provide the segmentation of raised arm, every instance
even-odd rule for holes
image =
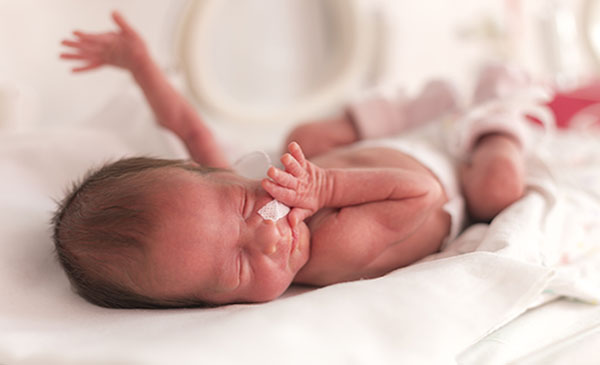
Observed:
[[[109,65],[128,70],[132,75],[144,94],[159,124],[175,133],[185,144],[192,159],[203,165],[215,167],[230,167],[221,149],[216,142],[212,133],[195,110],[187,101],[169,82],[158,66],[151,57],[143,40],[138,34],[124,19],[119,13],[113,12],[112,17],[119,29],[115,32],[95,34],[74,31],[76,40],[65,40],[61,43],[72,50],[59,56],[64,59],[84,61],[84,65],[71,69],[76,73],[95,69],[105,65]]]

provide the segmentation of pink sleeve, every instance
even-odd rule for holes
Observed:
[[[531,134],[524,116],[513,110],[501,110],[479,118],[470,120],[458,118],[453,125],[453,129],[448,137],[448,144],[449,152],[456,157],[463,160],[469,160],[470,155],[479,139],[486,134],[497,133],[505,134],[511,136],[521,147],[526,152],[531,146]]]
[[[349,118],[354,124],[359,135],[360,139],[369,139],[392,135],[396,134],[402,130],[405,123],[405,103],[400,96],[395,100],[378,95],[373,95],[364,99],[352,102],[346,107],[346,112]]]

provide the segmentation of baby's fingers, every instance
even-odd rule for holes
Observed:
[[[79,31],[74,31],[73,34],[77,37],[78,41],[84,44],[91,45],[103,45],[110,44],[116,35],[116,33],[112,32],[108,32],[96,34],[86,33]]]
[[[298,224],[314,214],[311,210],[303,208],[294,207],[288,215],[288,221],[292,229],[294,229]]]
[[[298,177],[302,176],[305,171],[305,170],[300,164],[297,159],[290,154],[291,153],[287,153],[282,156],[281,161],[285,167],[286,171],[292,174],[293,176]]]
[[[91,53],[97,53],[100,48],[98,44],[92,42],[82,41],[78,41],[64,40],[60,43],[64,46],[72,48],[80,52]]]
[[[121,30],[125,33],[129,33],[134,34],[136,33],[134,29],[129,25],[121,14],[117,11],[113,11],[111,15],[113,19],[113,20]]]
[[[79,49],[81,49],[85,47],[84,43],[83,43],[79,41],[78,41],[65,40],[61,41],[61,44],[68,47]]]
[[[62,59],[75,60],[84,60],[89,58],[90,57],[80,54],[62,53],[61,53],[59,57]]]
[[[86,33],[81,31],[73,31],[73,35],[77,36],[76,37],[82,41],[90,41],[92,42],[97,40],[98,36],[97,34]]]
[[[274,182],[268,179],[263,179],[261,183],[262,187],[274,198],[288,205],[293,205],[293,198],[295,194],[294,190],[289,189],[285,187],[281,186]]]
[[[272,166],[267,170],[267,175],[277,183],[277,184],[287,188],[294,189],[297,187],[297,179],[293,176],[273,166]]]
[[[89,71],[100,67],[104,64],[100,61],[93,61],[84,66],[76,67],[72,69],[72,72],[79,73],[77,72]]]
[[[298,162],[303,168],[306,167],[306,159],[302,150],[300,146],[297,142],[291,142],[288,146],[288,150],[291,154]]]

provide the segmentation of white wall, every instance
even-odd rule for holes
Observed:
[[[128,75],[115,70],[105,70],[73,76],[69,70],[71,65],[57,58],[61,50],[60,41],[73,30],[102,31],[113,29],[109,15],[112,9],[119,9],[143,35],[161,64],[168,65],[172,55],[171,43],[176,16],[186,0],[0,0],[0,100],[3,91],[15,87],[21,92],[24,109],[21,124],[40,127],[79,123],[102,106],[121,89],[132,86]],[[524,27],[511,28],[506,6],[509,0],[369,0],[388,3],[397,18],[392,27],[395,31],[388,65],[389,77],[388,82],[403,85],[410,91],[415,91],[427,78],[439,76],[452,79],[464,88],[471,84],[476,70],[484,61],[492,59],[510,59],[518,61],[533,71],[547,74],[552,71],[540,47],[539,7],[551,0],[520,0],[525,14]],[[553,0],[554,3],[578,4],[583,0]],[[513,37],[508,41],[503,37],[508,34]]]
[[[438,76],[448,77],[466,89],[473,82],[479,68],[488,61],[507,62],[517,65],[535,76],[569,87],[598,73],[584,46],[582,23],[584,0],[467,0],[445,1],[432,0],[410,1],[378,0],[393,4],[398,21],[395,57],[394,83],[405,84],[411,89],[418,88],[426,78]]]

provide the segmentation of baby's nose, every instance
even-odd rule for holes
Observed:
[[[273,255],[277,250],[277,245],[280,238],[280,234],[274,221],[265,221],[256,229],[254,240],[256,249],[267,255]]]

